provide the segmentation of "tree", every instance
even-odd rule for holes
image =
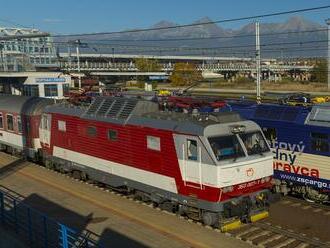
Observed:
[[[172,85],[175,86],[189,86],[193,84],[202,79],[202,75],[200,71],[198,71],[195,65],[186,63],[176,63],[173,70],[172,74],[169,79],[170,80]]]
[[[135,64],[135,65],[140,72],[156,72],[161,70],[161,66],[158,62],[157,60],[152,60],[144,58],[138,58],[134,60]]]
[[[324,59],[322,60],[317,61],[312,71],[311,72],[311,80],[314,82],[326,83],[327,81],[328,72],[326,71],[328,70],[327,65],[327,61]]]

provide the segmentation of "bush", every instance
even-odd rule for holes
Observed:
[[[249,84],[254,83],[254,79],[250,78],[243,77],[239,77],[237,78],[233,81],[237,84]]]

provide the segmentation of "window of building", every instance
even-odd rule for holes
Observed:
[[[187,142],[187,158],[190,160],[197,161],[198,157],[197,145],[197,141],[195,140],[188,139]]]
[[[17,117],[17,122],[18,132],[21,133],[22,133],[22,121],[20,116]]]
[[[6,115],[7,119],[7,130],[12,131],[14,131],[14,120],[13,115],[6,114],[8,115]]]
[[[58,96],[58,88],[56,84],[48,84],[50,85],[46,85],[44,86],[45,94],[46,97],[54,97]]]
[[[23,90],[23,95],[28,96],[39,96],[39,86],[37,85],[24,85]]]
[[[118,140],[117,139],[118,132],[115,130],[108,130],[108,139],[114,141]]]
[[[151,136],[147,136],[147,148],[152,150],[159,151],[161,150],[160,145],[160,139],[159,137]]]
[[[88,126],[90,127],[87,127],[87,135],[91,137],[96,137],[97,133],[97,131],[96,127],[92,126]]]
[[[328,134],[316,133],[312,132],[311,135],[311,149],[315,151],[322,152],[328,152],[329,150]]]
[[[0,127],[2,130],[4,126],[3,125],[3,115],[4,114],[0,113]]]
[[[58,130],[64,132],[66,132],[66,122],[64,121],[59,120],[58,123]]]

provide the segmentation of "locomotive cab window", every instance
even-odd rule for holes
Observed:
[[[17,122],[18,132],[21,133],[22,133],[22,121],[20,116],[17,117]]]
[[[329,145],[328,138],[329,138],[327,134],[317,133],[312,132],[311,135],[311,149],[315,151],[322,152],[328,152],[329,150]]]
[[[161,150],[160,145],[160,139],[159,137],[151,136],[147,136],[147,148],[152,150],[159,151]]]
[[[239,141],[236,135],[232,135],[230,136],[222,136],[212,137],[208,138],[210,144],[213,152],[217,160],[220,161],[230,159],[235,159],[246,156]]]
[[[90,137],[96,137],[97,135],[97,131],[96,127],[92,126],[88,126],[90,127],[87,127],[87,135]]]
[[[50,115],[46,114],[43,114],[42,117],[41,124],[40,122],[41,128],[41,129],[46,130],[50,130],[50,127],[51,119]]]
[[[4,125],[3,127],[3,115],[4,114],[0,113],[0,129],[3,129]]]
[[[270,144],[272,143],[276,140],[277,136],[277,132],[275,128],[265,127],[263,128],[262,129],[262,130],[265,136],[267,141],[271,143]]]
[[[108,130],[108,140],[114,141],[118,140],[117,139],[118,134],[116,130],[110,130],[112,129]]]
[[[7,130],[10,131],[14,131],[14,120],[13,115],[6,114],[8,115],[6,115],[7,119]]]
[[[239,135],[242,140],[247,151],[248,155],[252,155],[261,154],[265,152],[268,152],[269,150],[267,143],[264,138],[261,132],[259,131],[255,132],[245,133],[239,134]]]
[[[194,140],[188,139],[187,142],[187,156],[189,160],[197,161],[198,159],[197,142],[198,141]]]

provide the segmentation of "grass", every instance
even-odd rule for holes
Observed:
[[[323,83],[309,82],[295,82],[284,80],[285,81],[272,82],[266,81],[262,81],[261,84],[262,90],[279,91],[296,91],[303,92],[301,91],[308,92],[320,92],[327,91],[327,85]],[[235,82],[219,81],[211,82],[211,84],[207,82],[201,84],[197,87],[202,88],[210,88],[210,85],[212,88],[233,89],[239,89],[252,90],[256,88],[256,82],[240,80]]]

